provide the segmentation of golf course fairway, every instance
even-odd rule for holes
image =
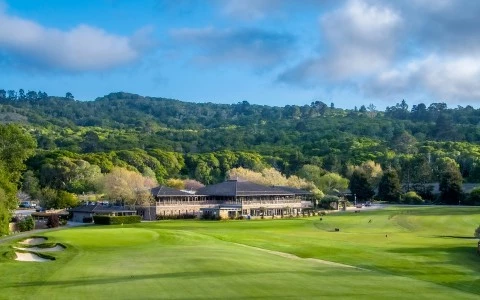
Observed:
[[[56,259],[44,262],[15,261],[12,254],[23,238],[0,242],[0,299],[324,299],[329,298],[348,299],[480,299],[480,256],[476,253],[477,239],[473,238],[473,232],[480,224],[480,207],[390,207],[380,210],[338,213],[320,217],[268,220],[212,221],[162,221],[120,226],[91,226],[70,228],[36,234],[47,238],[49,243],[60,243],[66,247],[63,251],[47,253]]]

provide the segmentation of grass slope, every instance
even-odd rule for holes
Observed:
[[[0,259],[0,299],[163,299],[208,299],[329,298],[382,299],[386,298],[443,299],[478,299],[480,292],[480,257],[474,252],[477,240],[469,238],[480,222],[480,208],[391,208],[386,210],[363,212],[359,214],[345,213],[307,219],[214,222],[198,221],[168,221],[121,226],[78,228],[45,233],[50,242],[61,243],[68,247],[65,251],[52,253],[58,260],[45,263],[33,263],[12,261],[3,255]],[[334,266],[304,259],[297,259],[263,251],[254,247],[293,254],[303,258],[317,258],[356,266],[364,269]],[[9,245],[0,245],[0,254],[9,251]],[[340,232],[334,232],[333,228],[340,228]]]

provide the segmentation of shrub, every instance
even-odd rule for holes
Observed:
[[[93,222],[93,218],[91,217],[84,217],[82,221],[84,223],[91,223]]]
[[[112,225],[125,224],[140,223],[141,219],[141,216],[136,215],[128,216],[113,216],[95,215],[97,216],[93,216],[93,219],[95,224],[104,225]]]
[[[471,205],[480,205],[480,187],[477,187],[472,190],[464,203],[464,204]]]
[[[46,222],[47,227],[51,228],[55,228],[60,226],[60,222],[59,217],[57,214],[52,214],[48,216],[47,223]]]
[[[211,214],[205,213],[201,215],[201,219],[204,220],[221,220],[221,217],[217,215],[213,214]]]
[[[29,216],[18,222],[18,227],[21,232],[33,230],[35,225],[34,222],[33,218],[30,216]]]
[[[186,219],[195,219],[197,216],[194,214],[182,214],[178,215],[156,215],[156,220],[169,220]]]
[[[424,201],[417,193],[413,191],[408,191],[410,192],[405,193],[403,197],[403,203],[408,204],[416,204],[416,205],[425,203],[424,202]]]
[[[478,238],[480,238],[480,225],[475,231],[474,236]]]
[[[330,203],[337,202],[341,199],[339,197],[330,195],[327,195],[320,200],[319,205],[321,208],[326,209],[333,209],[333,208]]]

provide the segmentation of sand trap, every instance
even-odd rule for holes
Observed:
[[[26,248],[14,247],[15,249],[27,251],[44,252],[51,252],[64,251],[65,249],[64,247],[57,244],[56,246],[48,248],[32,247]]]
[[[47,241],[47,239],[45,238],[31,238],[24,240],[20,242],[20,244],[31,245],[38,245],[43,243]]]
[[[15,252],[16,256],[17,256],[15,260],[19,261],[38,262],[42,262],[51,261],[50,259],[46,259],[39,256],[33,253],[29,253]]]

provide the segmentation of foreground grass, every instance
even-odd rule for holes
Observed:
[[[480,294],[480,257],[474,252],[477,240],[469,238],[480,222],[480,208],[392,208],[387,210],[364,212],[359,214],[345,213],[307,219],[212,222],[186,221],[168,221],[125,226],[78,228],[46,233],[50,242],[60,242],[67,246],[67,251],[52,253],[58,260],[45,263],[15,262],[4,257],[0,259],[0,299],[89,299],[153,299],[296,298],[324,298],[333,297],[363,299],[405,298],[476,299]],[[294,259],[259,250],[254,247],[294,254],[303,258],[316,258],[356,266],[363,269],[339,267],[308,260]],[[8,245],[1,245],[0,254],[11,249]],[[340,232],[334,232],[333,228],[340,228]]]

